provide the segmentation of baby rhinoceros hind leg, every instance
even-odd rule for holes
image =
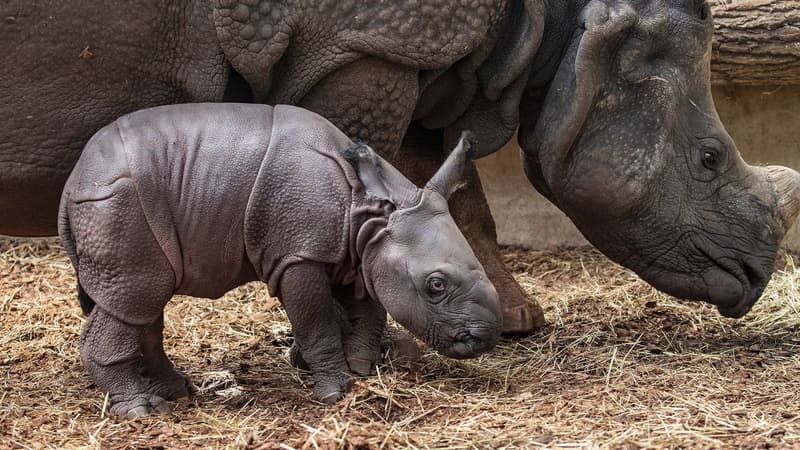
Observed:
[[[76,240],[76,272],[85,297],[83,302],[93,307],[81,337],[81,357],[91,377],[100,388],[109,395],[111,414],[128,418],[171,410],[167,402],[188,395],[187,380],[169,361],[162,346],[163,308],[172,296],[175,286],[174,271],[149,227],[132,184],[125,179],[113,184],[113,196],[74,203],[68,206],[70,232]]]
[[[148,339],[147,335],[155,332],[157,325],[139,326],[127,324],[107,313],[102,308],[96,307],[91,313],[81,339],[81,356],[93,379],[104,391],[108,392],[111,405],[109,412],[113,415],[130,418],[159,412],[170,412],[170,407],[167,401],[188,395],[186,379],[174,369],[165,355],[156,355],[143,344]]]
[[[142,337],[142,348],[143,368],[142,375],[148,382],[148,391],[167,400],[176,400],[190,395],[191,383],[186,375],[176,369],[167,356],[163,348],[163,315],[155,324],[145,327]]]

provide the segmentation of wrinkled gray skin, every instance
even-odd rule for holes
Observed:
[[[77,9],[70,3],[14,1],[3,3],[0,41],[8,44],[0,56],[0,94],[4,100],[0,130],[0,234],[43,235],[54,233],[58,193],[85,142],[97,129],[127,111],[165,103],[231,100],[299,104],[323,115],[349,135],[369,143],[417,184],[426,181],[444,159],[442,150],[463,129],[475,130],[480,155],[498,150],[517,130],[531,183],[568,214],[593,244],[658,288],[681,297],[713,302],[729,317],[745,314],[769,279],[778,243],[797,213],[798,173],[782,168],[761,169],[746,165],[718,118],[710,95],[709,66],[712,23],[706,2],[698,0],[497,0],[415,2],[298,0],[283,2],[260,0],[88,2]],[[500,292],[506,330],[526,331],[542,320],[535,308],[519,307],[525,297],[497,257],[493,225],[474,169],[469,165],[466,188],[451,199],[452,212]]]
[[[800,205],[800,174],[785,167],[754,167],[746,164],[717,116],[709,88],[712,24],[708,4],[699,0],[608,2],[594,0],[581,11],[579,23],[542,106],[542,112],[537,123],[523,122],[519,131],[527,175],[536,188],[566,212],[587,238],[609,257],[630,268],[655,287],[680,298],[709,301],[727,317],[742,317],[759,298],[771,276],[778,244],[795,219]]]
[[[473,357],[493,347],[500,335],[501,319],[497,293],[449,213],[446,200],[459,183],[471,144],[463,138],[427,186],[420,190],[364,144],[357,145],[319,115],[295,107],[236,104],[186,104],[147,109],[123,117],[98,132],[88,144],[65,186],[59,216],[59,233],[76,271],[82,308],[90,314],[81,339],[81,358],[96,383],[110,395],[112,414],[131,417],[170,409],[166,401],[187,395],[187,382],[169,361],[162,347],[163,308],[174,294],[216,298],[247,281],[262,280],[281,299],[293,328],[296,345],[314,376],[314,398],[331,404],[345,393],[347,368],[360,375],[370,375],[380,355],[380,340],[386,324],[386,313],[444,355],[459,358]]]

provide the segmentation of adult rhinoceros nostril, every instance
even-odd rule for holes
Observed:
[[[763,287],[766,283],[767,277],[761,269],[757,265],[750,261],[745,261],[742,265],[745,274],[748,280],[751,289],[754,289],[760,286],[763,290]]]
[[[750,293],[749,304],[751,306],[761,297],[770,278],[764,271],[750,261],[744,261],[743,268],[748,280],[750,290],[749,295]]]

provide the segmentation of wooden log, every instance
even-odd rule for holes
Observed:
[[[712,73],[712,82],[716,84],[755,85],[777,85],[800,84],[800,0],[710,0],[715,20],[715,34],[713,44]]]

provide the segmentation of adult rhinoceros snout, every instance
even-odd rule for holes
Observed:
[[[751,310],[753,306],[759,299],[763,293],[766,283],[763,283],[759,285],[753,286],[745,299],[741,302],[731,307],[726,307],[718,306],[718,310],[722,316],[735,319],[741,318]]]
[[[777,212],[778,220],[783,229],[780,231],[782,236],[791,228],[800,212],[800,173],[787,167],[779,166],[769,166],[764,168],[768,177],[773,184],[778,199]]]
[[[732,275],[740,279],[741,287],[742,291],[739,300],[731,303],[717,302],[717,306],[721,315],[730,318],[741,318],[750,311],[753,306],[761,297],[770,279],[770,275],[760,268],[758,262],[749,260],[745,260],[741,266],[741,273],[737,268]]]

